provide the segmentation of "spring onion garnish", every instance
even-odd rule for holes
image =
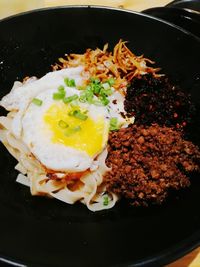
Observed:
[[[83,91],[79,99],[79,101],[84,103],[85,102],[92,103],[94,95],[91,89],[91,87],[87,86],[85,90],[86,91]]]
[[[71,129],[75,132],[77,132],[81,130],[81,126],[77,126]]]
[[[114,131],[119,129],[118,121],[117,118],[113,117],[115,118],[111,118],[110,121],[110,129],[109,127],[110,131]]]
[[[102,106],[102,102],[98,100],[93,100],[92,103],[93,104],[97,106]]]
[[[73,101],[78,99],[78,95],[76,94],[73,95],[68,97],[65,97],[63,100],[64,103],[69,103]]]
[[[79,96],[79,100],[81,103],[85,103],[87,100],[84,92],[83,94],[81,94],[80,98]]]
[[[81,126],[76,126],[72,128],[68,128],[65,132],[65,136],[69,137],[70,136],[81,130]]]
[[[77,89],[81,91],[81,90],[85,90],[85,86],[77,86]]]
[[[74,116],[76,118],[84,121],[87,120],[88,116],[80,111],[81,110],[76,109],[78,110],[73,110],[68,113],[69,116]]]
[[[76,85],[75,80],[73,79],[65,78],[64,80],[65,84],[69,87],[75,87]]]
[[[102,86],[105,90],[111,89],[110,88],[110,84],[106,82],[107,83],[103,83]]]
[[[94,95],[92,92],[86,92],[86,98],[88,103],[92,104]]]
[[[108,195],[104,195],[103,200],[103,205],[106,206],[109,204],[109,199]]]
[[[32,103],[33,103],[38,106],[41,106],[43,102],[43,101],[37,98],[33,98]]]
[[[66,93],[64,88],[65,87],[61,85],[58,87],[58,91],[57,92],[53,94],[53,99],[56,100],[60,100],[64,98]]]
[[[100,82],[100,80],[98,78],[92,77],[91,76],[90,81],[94,84],[99,84]]]
[[[106,81],[108,82],[110,86],[114,85],[115,81],[114,78],[110,78]]]
[[[109,100],[106,96],[100,96],[99,98],[101,102],[104,106],[108,105],[110,101]]]
[[[101,90],[101,86],[98,84],[94,84],[93,86],[93,90],[94,94],[98,95],[99,94]]]
[[[58,88],[59,93],[60,92],[64,92],[65,90],[64,86],[60,85]]]
[[[60,120],[58,123],[59,127],[63,129],[67,128],[68,127],[70,126],[65,122],[66,121]]]
[[[65,96],[65,94],[59,93],[54,93],[53,95],[53,99],[56,100],[60,100],[64,98]]]
[[[91,76],[89,84],[84,88],[80,88],[83,90],[79,98],[79,101],[83,103],[88,102],[89,104],[100,105],[104,105],[104,106],[108,105],[110,101],[109,102],[108,96],[112,95],[113,91],[111,87],[114,83],[115,82],[114,78],[111,78],[106,81],[102,83],[98,78],[92,77]],[[97,99],[93,99],[96,95]]]
[[[114,92],[110,89],[112,88],[108,89],[105,89],[104,92],[105,95],[109,96]]]

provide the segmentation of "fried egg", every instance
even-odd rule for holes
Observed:
[[[48,73],[40,79],[32,79],[25,83],[21,83],[17,82],[9,94],[4,97],[0,102],[3,107],[10,111],[17,111],[12,123],[12,131],[14,136],[23,141],[30,151],[30,155],[35,157],[41,164],[44,168],[58,172],[81,172],[92,168],[94,162],[97,156],[102,153],[107,144],[110,120],[112,118],[117,118],[121,126],[128,124],[126,120],[121,114],[124,112],[124,97],[117,92],[113,92],[113,94],[108,97],[110,102],[109,105],[97,105],[80,101],[81,90],[77,88],[85,82],[83,67],[70,68]],[[75,96],[75,100],[67,102],[55,97],[58,92],[58,88],[64,90],[66,99]],[[68,86],[63,79],[68,78],[75,80],[74,86]]]

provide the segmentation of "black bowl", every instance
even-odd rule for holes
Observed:
[[[176,25],[183,28],[193,34],[200,38],[200,14],[194,13],[183,9],[170,7],[158,7],[156,8],[152,8],[144,10],[143,13],[160,18]]]
[[[54,200],[30,196],[29,189],[15,182],[17,173],[14,169],[16,162],[1,144],[0,149],[0,256],[2,261],[18,264],[25,264],[29,266],[68,266],[72,267],[79,266],[84,267],[95,266],[161,266],[172,261],[188,252],[200,244],[200,216],[199,212],[200,194],[200,176],[192,176],[193,182],[190,188],[170,198],[163,205],[146,208],[132,208],[122,201],[110,210],[93,213],[89,211],[82,204],[70,205]],[[129,42],[128,46],[137,54],[143,54],[147,57],[156,61],[157,66],[162,67],[162,72],[168,74],[172,81],[179,84],[183,89],[191,93],[194,101],[200,104],[200,73],[199,62],[200,44],[198,39],[184,31],[164,22],[149,16],[132,12],[109,8],[86,6],[47,9],[30,12],[5,19],[0,22],[0,88],[0,97],[8,93],[14,80],[19,80],[28,75],[35,75],[39,77],[51,70],[50,65],[65,53],[78,52],[84,52],[86,48],[102,47],[107,41],[112,49],[121,37]],[[196,124],[193,131],[196,132],[197,126]],[[199,144],[199,137],[195,140]]]
[[[166,5],[166,6],[171,7],[183,8],[188,9],[195,11],[200,12],[200,1],[198,0],[176,0],[172,2]]]

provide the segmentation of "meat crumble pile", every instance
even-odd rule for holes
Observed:
[[[132,205],[137,206],[147,206],[150,204],[161,204],[166,198],[170,191],[188,187],[190,184],[189,173],[195,171],[200,171],[200,152],[199,148],[189,141],[184,140],[184,136],[187,130],[192,124],[192,119],[195,113],[195,107],[191,100],[190,95],[183,91],[177,86],[172,85],[166,76],[155,77],[151,74],[146,74],[133,78],[128,88],[124,104],[126,112],[131,116],[135,116],[135,120],[134,125],[130,125],[126,128],[110,133],[108,145],[108,151],[107,164],[112,170],[104,175],[108,191],[114,192],[120,196],[129,200]]]
[[[105,175],[105,179],[108,191],[114,192],[119,195],[128,199],[129,199],[130,203],[136,206],[147,206],[151,203],[161,204],[166,197],[171,189],[177,190],[190,186],[190,181],[186,173],[200,170],[200,150],[192,142],[184,140],[181,132],[165,126],[160,126],[157,124],[153,124],[150,126],[138,125],[132,125],[127,128],[123,128],[118,131],[111,132],[109,137],[107,165],[113,169]]]

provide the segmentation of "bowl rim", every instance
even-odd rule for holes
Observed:
[[[88,9],[104,9],[114,11],[119,11],[121,12],[133,14],[149,18],[154,20],[168,25],[179,30],[180,31],[186,34],[191,36],[196,39],[200,41],[200,38],[188,31],[183,28],[165,20],[160,18],[155,17],[152,15],[147,14],[143,11],[148,10],[146,9],[140,12],[129,9],[119,8],[121,7],[115,7],[100,5],[59,5],[57,6],[45,7],[29,10],[15,14],[0,19],[0,23],[6,22],[13,19],[17,19],[19,17],[24,16],[35,13],[39,12],[43,12],[51,10],[68,9],[83,9],[81,8]]]
[[[154,254],[150,257],[144,258],[144,260],[140,260],[133,263],[129,262],[125,262],[116,266],[123,267],[146,267],[151,266],[156,267],[164,265],[174,261],[190,252],[199,246],[200,246],[200,229],[194,233],[180,242],[173,246],[168,249],[162,251],[158,254]],[[99,5],[63,5],[59,6],[47,7],[30,10],[16,14],[0,19],[0,24],[8,21],[17,19],[19,17],[25,16],[40,12],[45,12],[50,10],[79,9],[104,9],[114,11],[118,11],[144,17],[149,18],[160,23],[166,24],[175,29],[187,35],[196,40],[200,45],[200,38],[186,30],[174,24],[164,20],[147,14],[142,12],[132,11],[134,10],[125,9],[114,7]],[[0,251],[0,262],[6,263],[12,265],[12,266],[25,267],[29,266],[34,267],[42,267],[40,263],[34,262],[29,262],[17,259],[5,254],[3,256]]]
[[[200,12],[191,10],[190,9],[174,7],[175,6],[166,6],[164,7],[155,7],[146,9],[142,11],[142,13],[159,19],[160,20],[168,23],[172,25],[176,28],[181,30],[181,29],[188,33],[189,34],[200,40],[200,37],[194,34],[188,30],[186,30],[180,26],[179,26],[172,22],[168,22],[168,20],[162,19],[152,14],[152,12],[157,11],[162,13],[160,14],[165,14],[167,11],[167,16],[172,10],[172,14],[171,14],[173,17],[174,13],[175,13],[182,18],[188,19],[196,24],[199,24],[200,22]]]
[[[166,6],[164,7],[156,7],[148,8],[142,11],[142,13],[147,14],[149,14],[145,12],[157,11],[156,10],[164,12],[166,11],[167,12],[173,11],[171,12],[177,12],[177,15],[183,15],[187,17],[187,15],[193,17],[192,19],[198,20],[199,23],[200,19],[200,12],[191,10],[191,9],[184,8],[180,8],[175,6]]]

